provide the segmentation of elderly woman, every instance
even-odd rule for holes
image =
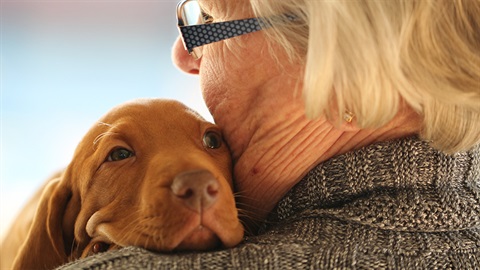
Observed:
[[[173,47],[173,61],[183,71],[200,76],[204,99],[217,124],[222,128],[233,155],[235,181],[252,235],[236,248],[212,252],[168,255],[152,253],[139,248],[126,248],[68,264],[65,269],[150,268],[253,268],[257,269],[288,268],[447,268],[472,269],[480,267],[480,99],[480,2],[476,0],[332,1],[297,0],[240,0],[230,1],[208,0],[187,0],[179,4],[178,10],[181,35]]]

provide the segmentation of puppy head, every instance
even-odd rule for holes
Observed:
[[[227,247],[237,244],[243,236],[243,229],[239,222],[232,193],[231,162],[229,151],[222,139],[220,130],[214,125],[205,121],[197,114],[178,102],[155,99],[157,100],[141,100],[118,107],[103,118],[100,124],[93,129],[79,147],[84,156],[83,160],[90,159],[93,164],[83,163],[84,171],[94,168],[89,179],[82,179],[82,209],[75,225],[75,234],[81,240],[85,231],[95,241],[103,241],[122,246],[135,245],[158,251],[168,251],[176,248],[189,249],[203,249],[211,247],[217,237]],[[181,192],[183,178],[203,178],[213,176],[216,187],[216,201],[209,209],[192,210],[191,205],[181,198],[184,194],[175,194]],[[203,232],[195,233],[195,231],[203,228]],[[83,151],[85,147],[91,152]]]
[[[243,236],[243,228],[239,222],[232,192],[231,161],[228,148],[221,138],[221,131],[214,125],[203,120],[199,115],[180,103],[170,100],[150,99],[136,101],[119,106],[107,114],[86,136],[79,146],[72,166],[77,169],[72,178],[78,187],[82,206],[74,225],[76,240],[82,243],[80,249],[88,240],[105,242],[121,246],[135,245],[157,251],[168,251],[176,249],[207,249],[213,247],[218,239],[227,248],[239,243]],[[185,185],[179,178],[196,178],[188,181],[199,181],[209,177],[214,178],[215,194],[215,202],[206,209],[195,210],[179,193]],[[72,224],[65,224],[65,228],[70,228]]]
[[[67,257],[78,258],[92,242],[102,242],[116,246],[134,245],[157,251],[196,249],[204,250],[219,246],[230,247],[239,243],[243,237],[243,227],[239,221],[232,190],[231,160],[228,148],[221,138],[221,131],[214,125],[204,120],[196,113],[179,102],[161,99],[141,99],[118,106],[108,113],[93,126],[78,145],[72,161],[50,197],[49,206],[51,231],[60,230],[50,235],[55,246],[61,246]],[[208,194],[197,196],[198,192]]]

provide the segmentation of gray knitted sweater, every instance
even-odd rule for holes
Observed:
[[[310,172],[280,201],[257,236],[246,238],[244,242],[235,248],[212,252],[175,254],[158,254],[139,248],[131,247],[94,256],[68,264],[60,269],[224,269],[228,268],[251,269],[420,269],[480,269],[480,146],[468,152],[450,156],[440,153],[414,137],[388,142],[379,143],[335,157],[319,165]]]

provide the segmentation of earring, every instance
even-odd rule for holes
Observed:
[[[348,122],[346,123],[351,123],[353,119],[356,116],[353,113],[347,110],[345,110],[343,117],[344,121]]]

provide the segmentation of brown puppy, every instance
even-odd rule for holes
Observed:
[[[240,223],[232,191],[231,161],[228,149],[222,140],[220,130],[214,125],[203,120],[198,114],[176,101],[157,99],[141,99],[116,107],[101,119],[99,123],[93,126],[80,143],[70,164],[61,177],[51,181],[45,188],[27,238],[14,261],[14,269],[50,269],[77,258],[113,248],[133,245],[160,252],[179,250],[206,250],[218,247],[233,247],[243,239],[243,227]]]

